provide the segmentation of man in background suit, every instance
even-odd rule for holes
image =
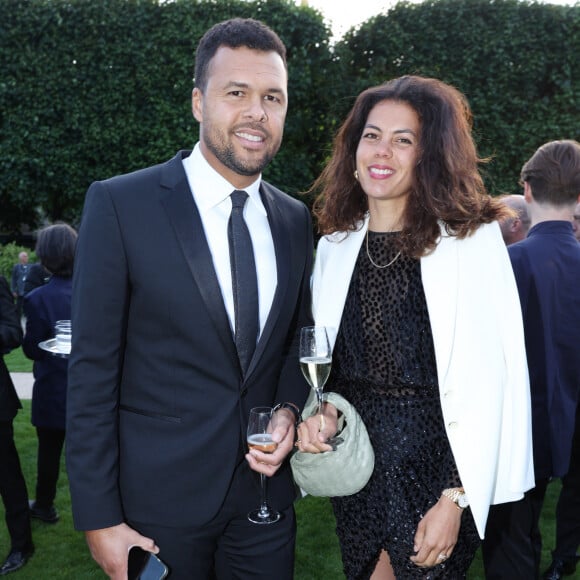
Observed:
[[[28,263],[28,253],[24,251],[21,251],[18,256],[19,261],[13,266],[11,278],[11,288],[17,307],[17,313],[20,318],[22,315],[22,310],[23,298],[25,294],[25,287],[28,271],[30,267]]]
[[[18,452],[14,441],[13,420],[21,406],[13,383],[2,355],[19,346],[22,341],[22,328],[7,280],[0,275],[0,494],[5,507],[7,525],[11,543],[9,554],[0,567],[0,577],[19,569],[28,561],[34,550],[32,539],[27,490],[25,481],[21,468]]]
[[[491,507],[483,547],[483,558],[487,580],[528,580],[539,576],[542,539],[539,528],[539,520],[547,485],[551,477],[566,477],[570,464],[577,406],[580,398],[580,358],[577,353],[580,339],[580,246],[575,238],[571,222],[573,211],[580,198],[580,143],[571,140],[546,142],[524,165],[521,174],[525,198],[530,211],[531,227],[525,240],[510,245],[508,249],[518,288],[523,316],[527,358],[530,377],[535,485],[521,501]]]
[[[166,163],[92,185],[88,191],[79,234],[73,279],[72,336],[67,406],[67,460],[75,526],[84,531],[93,557],[112,578],[126,578],[127,551],[133,544],[155,553],[169,566],[171,579],[214,578],[292,579],[295,527],[293,505],[295,490],[286,458],[293,446],[295,423],[309,390],[298,365],[297,344],[300,328],[311,323],[309,286],[313,250],[310,214],[305,205],[260,179],[262,171],[280,148],[287,105],[287,75],[284,45],[272,30],[253,19],[234,19],[214,25],[202,38],[197,49],[192,107],[200,126],[200,141],[192,151],[181,151]],[[250,344],[254,352],[248,367],[235,341],[244,329],[233,330],[244,304],[235,304],[227,233],[234,190],[244,190],[249,196],[243,211],[254,252],[259,298],[259,337]],[[251,407],[280,405],[275,453],[247,452],[246,427]],[[269,501],[283,516],[275,525],[257,525],[247,521],[247,512],[259,506],[258,472],[267,475]]]
[[[580,545],[580,400],[576,409],[576,422],[569,470],[562,480],[562,485],[556,508],[556,543],[552,555],[552,561],[542,576],[542,580],[558,580],[575,572],[580,556],[577,552]],[[580,241],[580,202],[575,207],[572,219],[572,226],[576,239]]]
[[[499,199],[507,206],[514,210],[515,216],[507,218],[500,221],[500,227],[505,244],[509,245],[525,239],[530,226],[530,220],[527,205],[523,195],[516,194],[500,196]]]

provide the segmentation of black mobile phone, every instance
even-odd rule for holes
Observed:
[[[167,566],[154,554],[144,550],[139,547],[135,546],[129,550],[128,561],[128,580],[161,580],[167,577],[168,571]]]

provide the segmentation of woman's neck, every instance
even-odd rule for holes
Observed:
[[[403,224],[403,218],[405,206],[397,203],[396,200],[369,200],[369,221],[368,230],[378,232],[392,232],[402,230]]]

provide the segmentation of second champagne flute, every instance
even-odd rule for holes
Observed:
[[[275,414],[271,407],[254,407],[250,411],[247,433],[247,441],[249,449],[256,449],[265,453],[273,453],[277,447],[277,443],[272,440],[272,433],[275,427]],[[248,520],[257,524],[269,524],[277,522],[280,518],[280,513],[270,507],[267,502],[266,495],[266,476],[260,472],[260,486],[261,496],[259,508],[251,511],[248,515]]]

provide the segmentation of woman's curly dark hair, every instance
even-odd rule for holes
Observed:
[[[335,136],[332,157],[310,190],[319,193],[314,203],[314,210],[320,233],[355,230],[368,209],[367,197],[354,176],[356,153],[370,111],[380,102],[393,101],[408,104],[417,114],[420,122],[419,159],[414,172],[414,182],[403,218],[404,223],[400,240],[400,249],[409,256],[420,257],[433,250],[440,233],[439,221],[443,222],[449,234],[463,238],[474,232],[482,224],[504,217],[505,211],[504,205],[488,196],[477,165],[484,161],[478,157],[472,134],[472,114],[466,98],[455,88],[437,79],[411,75],[407,75],[366,90],[358,96],[353,107]]]

